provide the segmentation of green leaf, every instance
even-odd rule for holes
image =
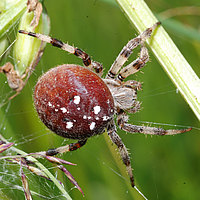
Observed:
[[[26,7],[26,0],[19,0],[21,1],[16,1],[14,4],[10,5],[8,9],[0,15],[0,38],[4,36],[10,29],[12,27],[13,27],[18,20],[25,11]]]

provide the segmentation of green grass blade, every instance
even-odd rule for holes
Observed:
[[[13,147],[10,148],[10,149],[18,154],[22,155],[23,156],[27,156],[27,157],[29,161],[30,161],[34,162],[36,166],[44,172],[50,179],[60,191],[64,197],[68,200],[72,200],[72,199],[64,188],[60,183],[47,168],[36,159],[35,158],[31,156],[28,156],[26,155],[28,154],[23,151],[17,148]],[[4,141],[5,142],[9,142],[3,137],[0,133],[0,140]]]
[[[23,13],[25,12],[26,6],[26,0],[19,0],[21,1],[16,1],[16,3],[11,6],[11,7],[1,14],[0,15],[0,38],[4,36],[10,29],[11,27],[15,25],[15,24]]]

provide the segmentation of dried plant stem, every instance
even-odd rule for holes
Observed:
[[[159,27],[151,39],[147,41],[147,42],[158,60],[173,82],[193,111],[200,121],[200,80],[191,67],[180,52],[163,27]],[[137,29],[140,32],[144,31],[147,28],[151,26],[158,21],[146,4],[143,0],[116,0],[119,4],[128,17],[131,22]]]

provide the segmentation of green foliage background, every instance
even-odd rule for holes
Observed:
[[[148,199],[177,200],[199,199],[200,193],[199,189],[200,181],[200,137],[199,122],[187,104],[180,95],[150,51],[151,60],[141,73],[135,74],[131,78],[143,82],[143,91],[139,91],[138,98],[142,103],[142,109],[139,113],[130,116],[130,123],[137,124],[154,125],[146,122],[182,125],[182,126],[172,127],[164,125],[158,125],[164,128],[182,128],[188,126],[195,127],[192,131],[181,135],[160,137],[151,137],[138,134],[134,135],[118,130],[119,134],[129,150],[135,177],[136,184]],[[106,73],[121,49],[127,41],[136,36],[135,31],[114,0],[103,1],[99,0],[62,0],[58,1],[48,0],[45,4],[51,20],[51,35],[61,40],[85,50],[93,59],[101,62],[104,66]],[[115,147],[109,143],[106,136],[98,136],[90,139],[82,149],[60,156],[71,162],[77,163],[76,167],[67,167],[78,182],[85,194],[84,198],[62,174],[58,172],[58,175],[64,184],[72,199],[102,200],[100,199],[117,200],[143,199],[129,184],[129,179],[124,171],[124,167],[119,160]],[[23,91],[8,106],[1,107],[0,130],[4,137],[16,143],[17,147],[27,152],[32,152],[45,150],[72,142],[55,135],[45,128],[38,118],[34,109],[32,95],[34,86],[38,78],[42,73],[55,66],[65,63],[76,63],[82,65],[81,60],[61,50],[47,45],[45,52],[40,62]],[[198,37],[191,39],[192,33],[188,35],[184,31],[176,30],[169,19],[162,22],[168,32],[197,74],[200,75],[199,65],[200,59],[200,43]],[[21,185],[18,166],[10,165],[6,167],[4,161],[1,166],[2,177],[7,179],[8,183],[0,182],[1,199],[24,199],[24,193],[16,189],[12,185]],[[49,182],[30,174],[26,171],[29,178],[30,188],[39,194],[54,199],[63,199],[56,188]],[[158,17],[160,12],[176,7],[189,6],[200,6],[199,0],[156,0],[152,1],[146,0],[147,4]],[[172,18],[181,23],[182,27],[192,26],[198,34],[200,16],[190,16],[186,15]],[[2,88],[5,88],[5,78],[1,73],[1,99],[5,98]],[[137,49],[129,60],[135,59],[139,53]],[[34,194],[33,199],[46,199]],[[53,167],[44,161],[46,166]],[[52,173],[56,173],[56,169],[52,169]],[[16,177],[8,176],[13,173]]]

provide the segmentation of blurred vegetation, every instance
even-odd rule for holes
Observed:
[[[148,199],[177,200],[199,199],[200,193],[199,189],[200,181],[200,135],[199,122],[195,116],[162,69],[150,51],[151,60],[143,70],[130,78],[143,82],[143,91],[139,91],[138,98],[142,103],[142,111],[130,116],[130,123],[157,126],[152,123],[164,123],[159,127],[168,128],[182,128],[186,126],[194,127],[191,132],[176,136],[154,137],[147,137],[138,134],[134,135],[118,130],[119,134],[130,153],[136,184]],[[101,62],[104,66],[106,73],[109,68],[123,46],[137,34],[114,0],[74,0],[50,1],[45,2],[46,8],[51,19],[51,31],[50,35],[86,51],[93,59]],[[115,147],[109,143],[105,136],[98,136],[90,139],[82,149],[62,155],[62,158],[78,165],[67,167],[79,183],[85,194],[84,198],[63,175],[52,168],[52,172],[57,173],[72,198],[77,199],[98,200],[102,199],[117,200],[143,199],[135,190],[130,187],[129,179],[122,164],[116,156]],[[32,92],[38,77],[44,72],[57,65],[65,63],[76,63],[82,65],[81,60],[57,48],[47,45],[44,55],[21,94],[14,99],[8,104],[1,108],[0,115],[0,132],[9,140],[16,143],[17,147],[27,152],[32,152],[45,150],[72,142],[71,140],[66,140],[50,132],[39,120],[33,106]],[[200,60],[200,44],[199,40],[200,30],[199,24],[200,16],[196,14],[187,15],[183,13],[162,21],[162,23],[180,50],[196,72],[200,76],[199,64]],[[19,173],[19,167],[1,162],[1,174],[0,199],[24,199],[24,193],[13,186],[21,185]],[[50,182],[31,175],[26,171],[29,178],[30,188],[41,196],[34,195],[33,199],[62,199],[58,190]],[[192,6],[196,8],[200,6],[199,0],[167,0],[157,0],[153,1],[145,0],[156,16],[161,17],[160,13],[178,7]],[[4,75],[0,74],[1,87],[0,92],[0,104],[9,92]],[[135,59],[138,54],[137,49],[129,60]],[[12,58],[12,57],[2,59],[1,65]],[[182,29],[177,29],[174,23],[178,23]],[[13,30],[15,36],[17,30],[15,26]],[[178,126],[169,126],[165,124],[173,124]],[[8,34],[8,38],[14,37]],[[46,165],[52,166],[45,162]]]

